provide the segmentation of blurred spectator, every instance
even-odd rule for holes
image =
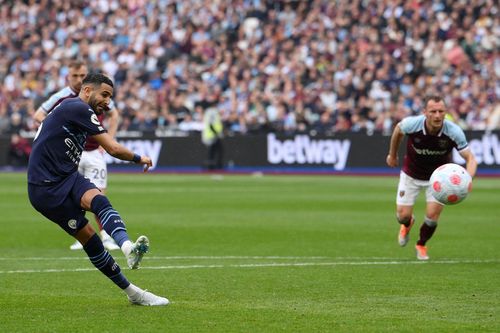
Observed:
[[[116,82],[116,100],[123,114],[120,130],[193,129],[189,122],[202,122],[196,107],[216,106],[227,130],[240,134],[274,131],[389,131],[399,118],[420,112],[421,102],[418,97],[433,91],[445,95],[451,115],[465,129],[499,128],[499,123],[488,119],[499,104],[500,90],[500,17],[498,1],[490,0],[455,1],[451,0],[411,1],[316,0],[304,1],[241,0],[131,1],[83,1],[72,3],[60,1],[6,1],[0,9],[0,131],[33,130],[29,115],[47,95],[66,85],[65,79],[71,58],[83,58],[91,68],[98,68],[110,74]],[[348,113],[336,108],[346,104]]]
[[[31,146],[28,140],[22,137],[19,134],[15,133],[11,135],[11,139],[7,159],[7,165],[15,167],[27,166],[30,153],[31,153]]]

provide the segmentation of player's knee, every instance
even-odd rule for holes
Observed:
[[[89,190],[84,193],[80,200],[80,204],[83,209],[86,210],[91,210],[92,212],[92,203],[97,196],[101,196],[101,191],[95,188]]]
[[[100,212],[108,208],[112,207],[110,202],[107,197],[101,194],[99,194],[94,197],[91,202],[90,207],[91,211],[98,216]]]
[[[411,221],[413,217],[412,214],[402,214],[398,213],[396,217],[397,217],[397,221],[401,224],[403,224],[408,225]]]
[[[426,216],[424,220],[424,223],[430,227],[437,227],[437,220],[432,219]]]
[[[90,224],[87,224],[84,228],[80,229],[74,236],[82,245],[85,245],[90,238],[96,233]]]

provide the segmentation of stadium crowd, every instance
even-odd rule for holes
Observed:
[[[84,60],[91,70],[101,70],[114,78],[116,88],[114,100],[121,113],[120,131],[159,130],[200,131],[203,111],[207,106],[217,106],[226,130],[236,133],[254,133],[276,131],[331,133],[344,131],[391,132],[393,125],[403,117],[420,112],[424,95],[430,91],[444,94],[453,118],[465,129],[500,129],[500,7],[495,0],[416,0],[286,1],[264,0],[155,0],[90,0],[86,1],[27,0],[23,1],[0,1],[0,134],[36,130],[31,114],[49,94],[65,86],[69,62],[76,58]]]

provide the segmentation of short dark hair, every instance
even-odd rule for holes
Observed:
[[[90,73],[83,79],[82,86],[90,84],[92,85],[96,85],[107,84],[114,88],[114,87],[113,83],[110,78],[103,74],[99,73]]]
[[[429,102],[430,101],[437,102],[441,102],[445,103],[444,98],[442,96],[434,94],[429,94],[431,95],[427,95],[424,100],[424,107],[428,107],[427,106]]]

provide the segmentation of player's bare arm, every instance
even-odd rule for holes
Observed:
[[[33,116],[33,118],[35,121],[37,125],[41,124],[45,118],[46,118],[47,114],[40,106],[35,112]]]
[[[474,177],[476,173],[477,169],[477,162],[473,154],[470,149],[466,149],[459,152],[461,156],[465,159],[466,163],[466,169],[471,176],[472,177]]]
[[[148,171],[149,168],[152,167],[152,161],[150,157],[146,156],[140,156],[134,153],[119,143],[115,140],[107,133],[103,133],[94,136],[95,139],[100,145],[102,147],[112,156],[125,161],[132,161],[138,164],[144,165],[144,172]]]
[[[394,167],[398,166],[399,162],[398,155],[398,151],[401,143],[403,139],[404,135],[400,128],[400,127],[398,123],[395,127],[391,137],[390,144],[389,152],[387,158],[386,157],[386,162],[390,167]]]
[[[119,118],[119,113],[117,109],[113,107],[113,109],[109,111],[107,115],[108,117],[108,132],[113,138],[117,135],[116,134],[118,128]]]
[[[118,127],[120,117],[117,108],[114,108],[105,114],[108,120],[108,126],[107,131],[108,129],[108,134],[113,138],[115,138]],[[99,149],[102,151],[104,150],[100,145]]]

